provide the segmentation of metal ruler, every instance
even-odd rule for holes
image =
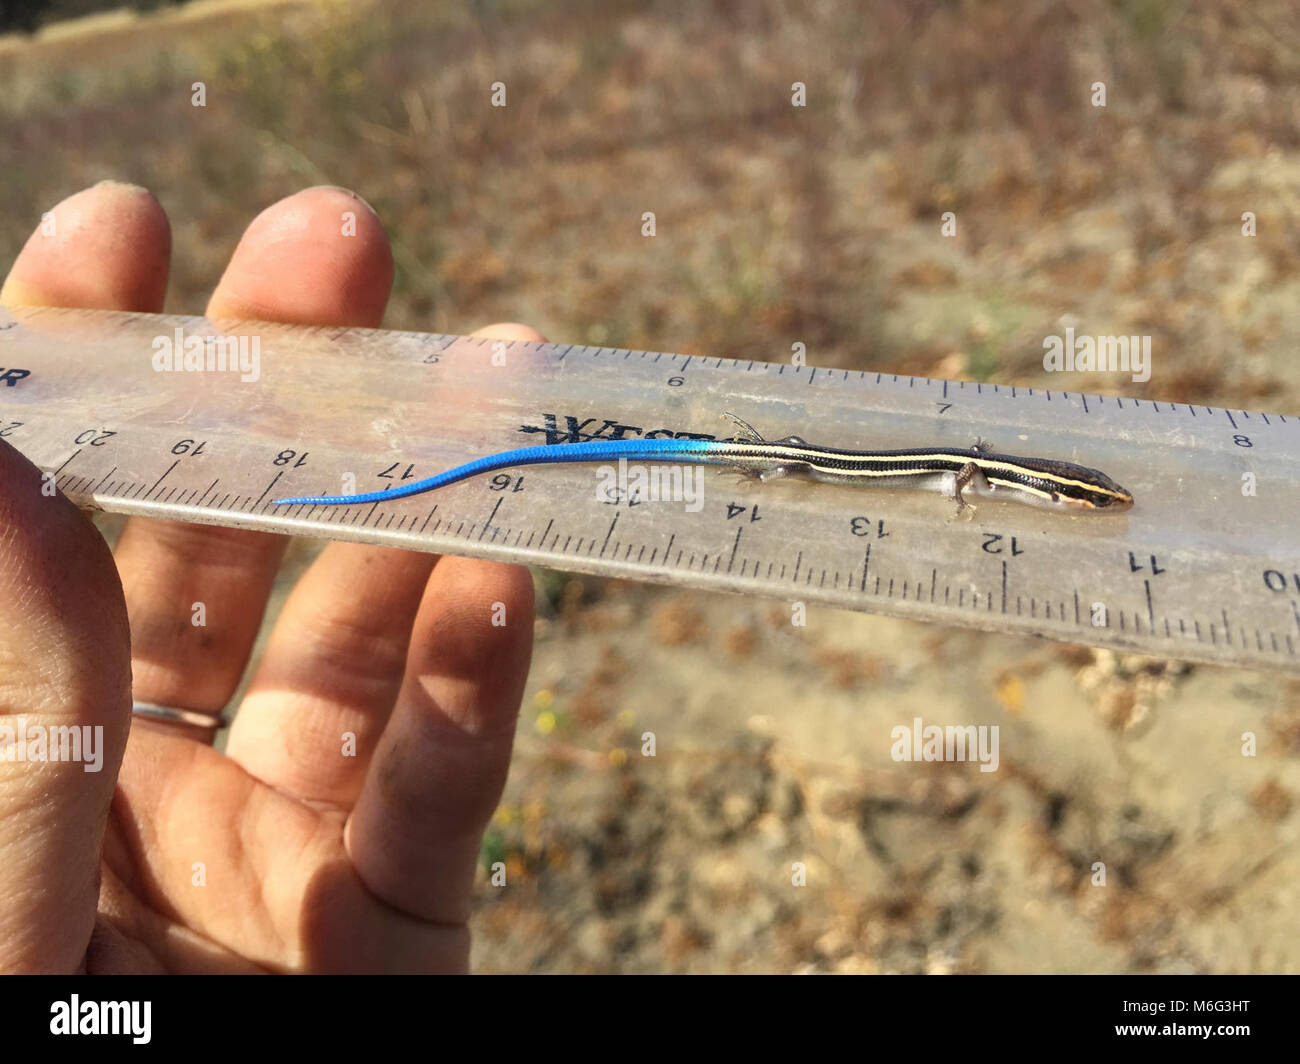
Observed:
[[[565,570],[753,594],[1200,661],[1300,670],[1300,418],[1071,392],[684,355],[376,330],[210,321],[202,318],[40,308],[0,312],[0,437],[23,452],[79,504],[108,511],[540,564]],[[609,493],[611,471],[583,465],[539,466],[480,478],[390,504],[273,508],[269,500],[286,495],[363,492],[419,478],[482,455],[522,445],[658,435],[729,436],[721,411],[734,411],[770,438],[795,433],[815,443],[843,447],[968,446],[979,436],[1006,453],[1059,458],[1102,469],[1132,491],[1137,505],[1125,514],[1079,516],[984,500],[973,521],[952,520],[953,503],[931,493],[786,481],[743,484],[724,470],[704,468],[697,502],[655,499],[655,483],[633,468]]]

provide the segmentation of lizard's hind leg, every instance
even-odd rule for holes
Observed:
[[[737,431],[732,438],[737,442],[759,443],[768,442],[801,446],[807,446],[807,441],[796,435],[789,435],[773,441],[768,441],[751,425],[733,413],[724,412],[721,417],[731,420],[737,427]]]
[[[737,428],[732,438],[735,442],[748,442],[757,443],[766,442],[759,432],[748,423],[735,414],[729,412],[725,412],[720,416],[733,422]]]
[[[782,464],[772,464],[756,468],[738,463],[731,468],[745,480],[755,480],[766,482],[787,476],[805,474],[808,468],[806,464],[795,461]],[[772,441],[766,441],[754,427],[734,413],[726,412],[721,416],[732,421],[738,427],[732,441],[739,443],[760,444],[769,443],[796,446],[807,446],[807,442],[797,435],[791,435]]]

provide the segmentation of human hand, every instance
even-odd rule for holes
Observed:
[[[91,774],[79,762],[0,762],[0,972],[460,971],[468,968],[470,892],[482,834],[504,785],[532,640],[533,586],[527,568],[341,543],[328,545],[292,591],[254,675],[222,755],[210,746],[211,731],[131,717],[134,699],[216,715],[228,704],[245,669],[287,540],[268,534],[131,517],[112,557],[96,529],[64,498],[42,495],[39,470],[0,440],[0,727],[103,726],[104,767]],[[259,214],[245,233],[209,303],[208,315],[330,325],[378,326],[392,284],[392,258],[382,226],[366,204],[343,190],[316,187],[289,197]],[[0,291],[0,302],[159,312],[170,265],[170,228],[160,204],[142,189],[105,182],[56,206],[57,236],[32,235]],[[475,334],[508,339],[541,339],[524,326],[502,324]],[[342,212],[356,214],[356,236],[340,237]],[[192,605],[205,603],[207,627],[190,625]],[[493,604],[503,603],[508,624],[492,625]],[[355,733],[356,756],[344,756],[344,733]]]

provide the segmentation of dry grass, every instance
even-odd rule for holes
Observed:
[[[1041,375],[1041,340],[1071,314],[1079,332],[1152,334],[1157,370],[1145,387],[1116,376],[1098,386],[1184,399],[1294,406],[1298,391],[1284,373],[1292,336],[1285,311],[1300,233],[1300,205],[1289,179],[1300,167],[1300,64],[1284,43],[1300,22],[1289,2],[1184,4],[1166,0],[1009,4],[884,0],[863,10],[782,3],[577,3],[558,10],[531,0],[430,12],[420,2],[223,9],[208,19],[149,19],[111,39],[64,37],[33,50],[0,54],[3,143],[21,166],[5,166],[0,184],[0,251],[15,251],[44,207],[102,176],[140,181],[159,194],[178,228],[172,308],[198,309],[247,219],[267,203],[310,182],[345,184],[367,195],[391,228],[400,266],[389,325],[461,332],[490,320],[525,320],[564,340],[779,359],[801,340],[815,363],[1031,382]],[[1239,235],[1241,211],[1259,214],[1259,237]],[[939,215],[957,212],[958,237],[939,237]],[[1108,107],[1090,107],[1089,85],[1106,82]],[[489,106],[492,82],[507,84],[509,106]],[[208,85],[208,107],[190,106],[192,81]],[[792,82],[808,84],[808,107],[790,106]],[[658,236],[640,236],[641,212],[656,212]]]

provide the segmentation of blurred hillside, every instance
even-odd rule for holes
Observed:
[[[0,0],[0,34],[17,31],[30,33],[41,27],[99,12],[116,10],[126,8],[141,12],[153,11],[163,7],[179,5],[186,0],[130,0],[126,4],[115,0]]]
[[[309,182],[357,188],[385,218],[398,248],[399,277],[388,325],[456,331],[492,319],[527,320],[556,339],[780,360],[799,339],[817,364],[1035,383],[1043,341],[1068,314],[1079,332],[1152,335],[1156,370],[1140,395],[1261,406],[1295,405],[1288,363],[1300,210],[1295,190],[1300,132],[1300,10],[1288,0],[1187,5],[1161,0],[1010,4],[893,0],[867,5],[721,4],[493,1],[468,6],[414,3],[232,8],[197,23],[204,5],[37,49],[0,51],[6,161],[0,180],[0,251],[16,251],[38,213],[59,197],[105,176],[140,182],[159,195],[178,229],[172,308],[197,310],[246,220],[265,204]],[[642,211],[656,211],[659,236],[650,242],[638,234]],[[939,238],[942,212],[956,212],[957,238]],[[488,105],[494,81],[508,86],[508,107]],[[208,107],[192,108],[190,84],[208,85]],[[1241,214],[1258,214],[1258,237],[1241,236]],[[807,107],[791,107],[793,82],[807,83]],[[1095,81],[1107,85],[1107,107],[1089,104]]]

